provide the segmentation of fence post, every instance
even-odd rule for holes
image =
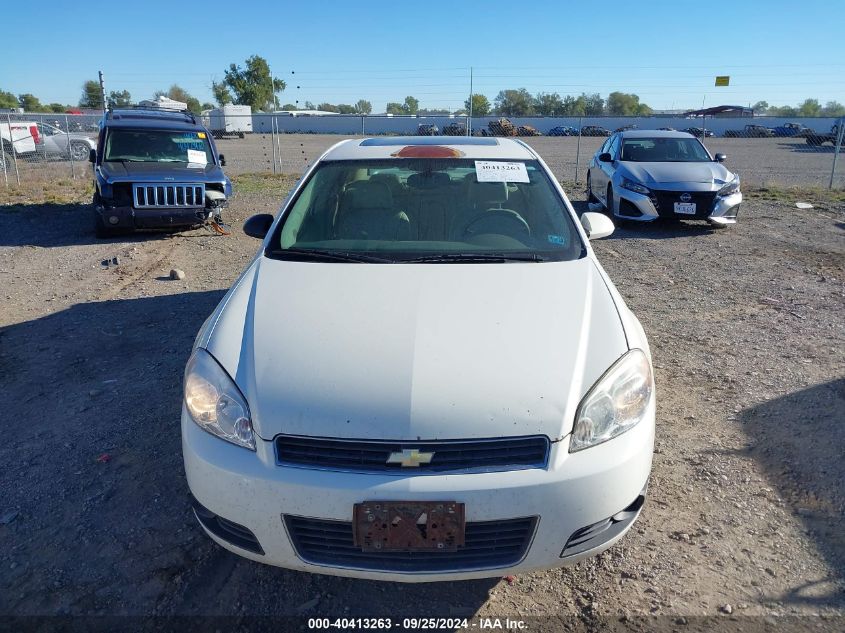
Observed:
[[[273,165],[272,170],[274,175],[276,173],[276,156],[275,133],[275,114],[273,114],[271,120],[271,142]]]
[[[845,133],[845,118],[840,118],[837,123],[837,135],[834,147],[834,153],[829,184],[829,189],[833,189],[834,180],[836,168],[839,152],[841,151],[843,138],[843,133]]]
[[[75,179],[75,172],[74,159],[71,147],[70,138],[70,133],[68,115],[65,115],[65,131],[67,135],[67,144],[68,154],[70,162],[72,179]]]
[[[7,114],[7,121],[9,129],[10,141],[12,152],[13,161],[17,184],[19,187],[20,183],[20,175],[17,160],[17,156],[16,152],[14,135],[12,130],[11,119],[10,114]]]
[[[579,125],[577,147],[576,154],[575,177],[575,181],[576,185],[579,181],[578,178],[578,174],[580,155],[581,134],[582,122],[582,117],[579,117]]]
[[[365,115],[362,115],[361,118],[361,133],[362,137],[365,136]]]
[[[3,174],[4,178],[5,186],[8,187],[8,182],[7,165],[5,147],[0,142],[0,159],[2,159]],[[10,130],[10,140],[11,138],[11,128]]]

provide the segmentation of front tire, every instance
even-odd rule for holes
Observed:
[[[72,143],[70,151],[72,160],[75,161],[80,162],[88,160],[89,154],[90,153],[89,148],[86,144],[82,143]]]

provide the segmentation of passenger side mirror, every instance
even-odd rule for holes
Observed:
[[[592,212],[585,212],[580,216],[581,223],[590,240],[600,239],[608,236],[612,234],[615,228],[613,222],[604,214]]]
[[[727,157],[726,154],[722,153],[716,153],[714,157],[715,161],[721,163],[725,161]]]
[[[598,159],[600,162],[604,162],[609,163],[613,161],[612,157],[610,153],[604,152],[599,155]]]
[[[218,159],[219,157],[219,162],[220,166],[225,166],[226,164],[226,160],[224,155],[223,154],[219,154]]]
[[[89,159],[88,157],[89,162],[93,164],[96,163],[96,149],[90,149],[89,152]]]
[[[273,222],[274,218],[271,214],[257,214],[248,218],[245,222],[243,226],[244,233],[249,236],[260,239],[264,239],[269,231]]]

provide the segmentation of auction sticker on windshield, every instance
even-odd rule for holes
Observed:
[[[196,164],[203,165],[207,164],[207,157],[205,151],[200,151],[189,149],[188,148],[187,153],[188,162]]]
[[[477,178],[477,182],[515,182],[530,183],[529,177],[524,163],[516,162],[482,161],[476,160],[475,165]]]

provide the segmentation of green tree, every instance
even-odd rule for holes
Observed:
[[[355,112],[359,114],[370,114],[372,111],[372,106],[371,102],[363,99],[361,99],[355,103]]]
[[[604,101],[598,93],[591,94],[582,94],[581,96],[584,100],[584,114],[590,116],[600,115],[604,113]]]
[[[328,112],[338,113],[339,111],[338,106],[328,103],[319,103],[316,109],[321,111]]]
[[[757,102],[752,106],[752,110],[756,113],[760,113],[762,114],[767,113],[770,107],[768,103],[764,100],[762,100]]]
[[[0,90],[0,108],[7,109],[15,109],[19,107],[18,99],[13,93],[7,92]]]
[[[348,104],[338,104],[337,107],[339,113],[344,114],[355,114],[356,110],[355,106]]]
[[[214,104],[208,102],[204,102],[201,106],[202,111],[205,111],[210,110],[215,108]]]
[[[225,83],[218,83],[215,81],[212,82],[212,93],[218,105],[223,106],[232,103],[232,96]]]
[[[583,116],[585,113],[586,103],[583,97],[575,97],[568,95],[562,98],[562,114],[568,116]]]
[[[302,109],[309,110],[315,110],[317,109],[313,102],[307,101],[305,101],[304,108]]]
[[[129,92],[125,90],[121,91],[110,91],[108,98],[108,104],[110,108],[123,108],[131,105],[131,96]]]
[[[651,108],[644,104],[640,103],[638,95],[620,92],[611,92],[607,99],[607,113],[609,114],[626,116],[643,115],[651,113]]]
[[[808,98],[798,106],[798,112],[800,116],[813,117],[819,116],[821,113],[822,107],[817,99]]]
[[[40,112],[45,109],[38,98],[29,93],[18,95],[19,106],[26,112]]]
[[[476,93],[471,95],[464,103],[464,107],[467,112],[471,111],[473,116],[484,116],[490,114],[491,106],[489,101],[485,95]]]
[[[82,89],[82,94],[79,103],[79,108],[96,109],[103,109],[104,106],[103,101],[102,94],[99,82],[95,80],[89,80],[84,82]]]
[[[533,114],[533,99],[525,88],[516,90],[512,89],[500,91],[494,101],[497,114],[508,116],[523,116]]]
[[[397,115],[401,115],[406,114],[403,108],[403,104],[396,102],[388,102],[386,106],[386,113],[391,114]]]
[[[845,107],[840,103],[836,101],[830,101],[826,103],[821,112],[822,116],[834,117],[838,117],[845,116]]]
[[[281,106],[280,109],[286,111],[293,111],[298,110],[298,107],[294,104],[286,103]]]
[[[402,107],[406,114],[410,114],[413,115],[418,113],[419,109],[419,100],[412,96],[406,96]]]
[[[286,89],[286,84],[283,80],[276,78],[271,78],[269,66],[265,59],[257,55],[253,55],[246,60],[246,64],[244,68],[232,63],[226,71],[223,83],[234,93],[235,104],[249,105],[256,110],[270,110],[274,109],[275,95]]]
[[[534,100],[534,109],[537,114],[548,116],[554,116],[563,114],[564,106],[563,101],[558,93],[541,93],[537,94]]]
[[[51,112],[56,113],[63,113],[70,108],[60,103],[55,103],[50,103],[47,107]]]
[[[430,109],[424,108],[419,110],[417,114],[425,116],[430,116],[449,115],[450,113],[449,109],[439,108],[434,108]]]

